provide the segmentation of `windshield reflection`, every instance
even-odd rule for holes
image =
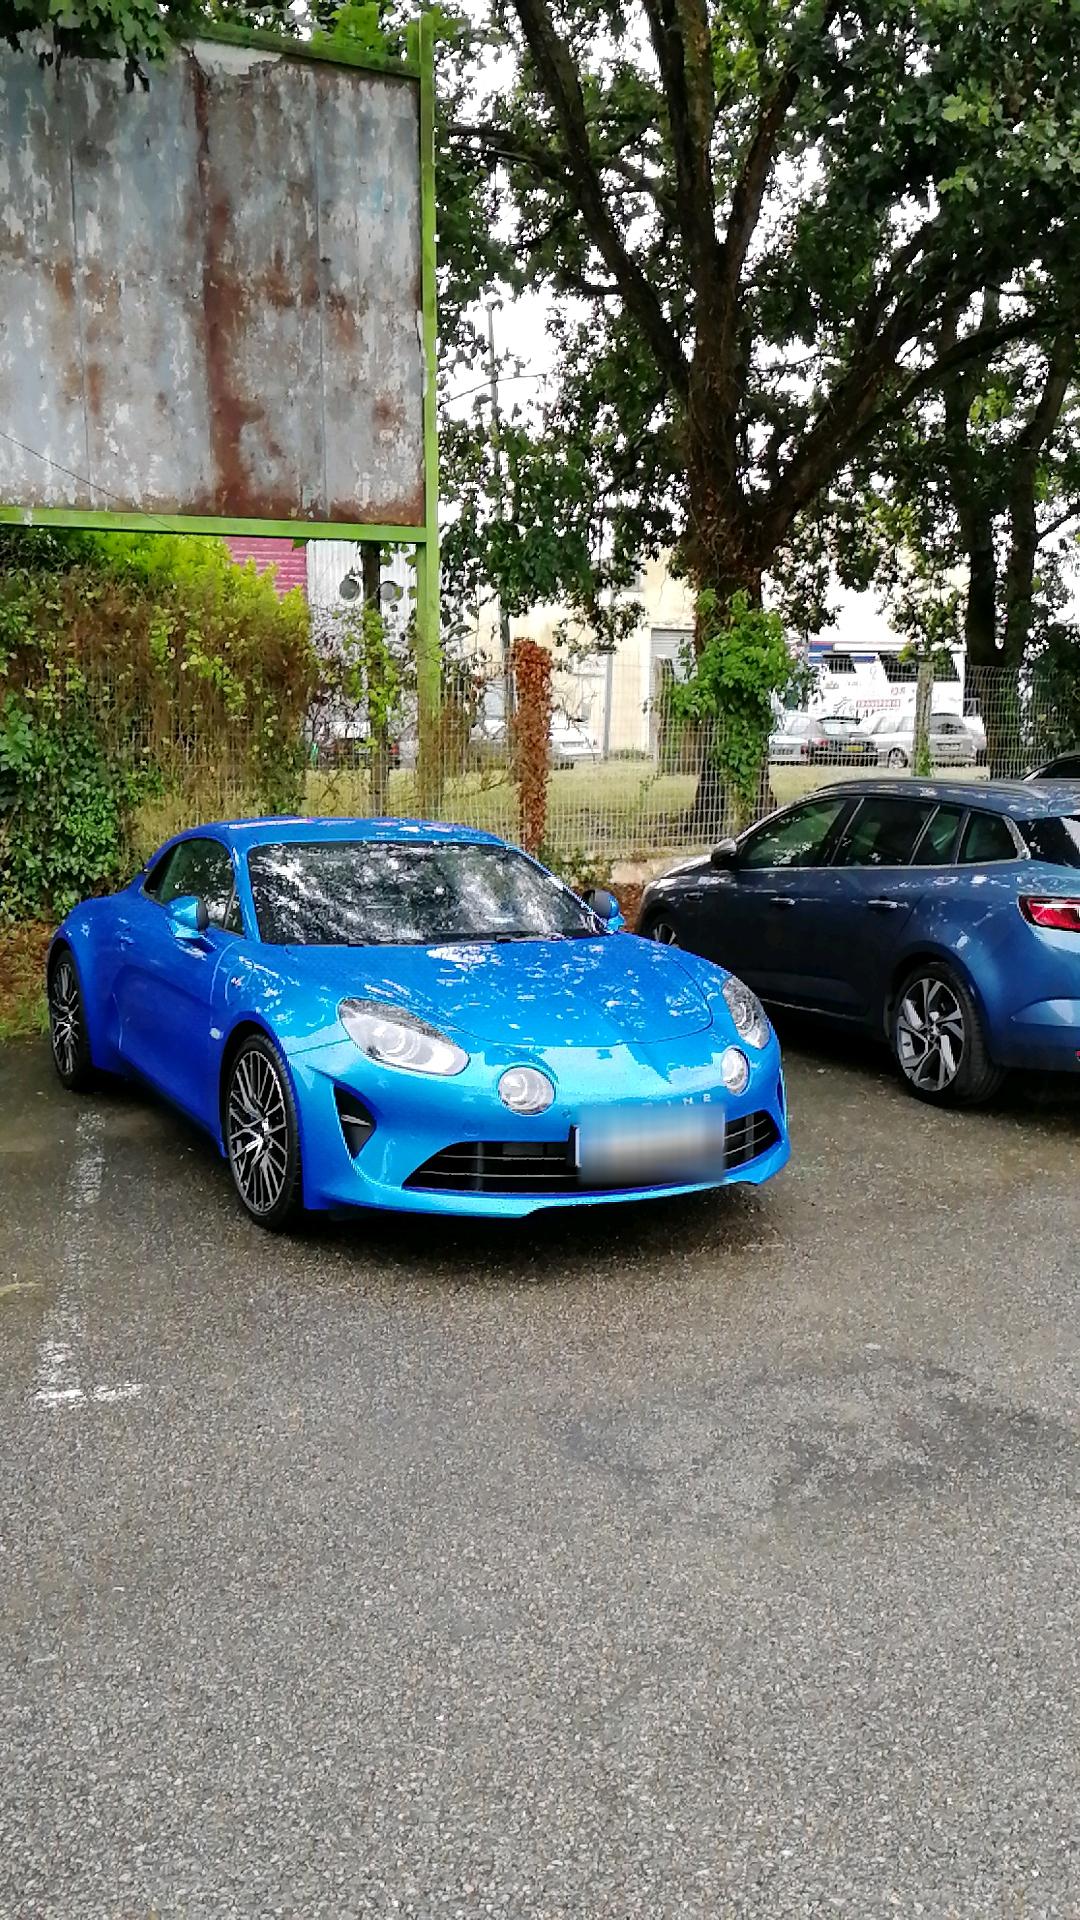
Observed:
[[[260,937],[269,944],[346,946],[400,944],[437,945],[467,941],[597,936],[598,924],[590,910],[559,882],[512,849],[481,844],[357,841],[265,844],[249,852],[248,868]]]

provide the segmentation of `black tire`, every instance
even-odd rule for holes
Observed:
[[[678,919],[671,910],[664,907],[651,909],[638,931],[642,937],[662,944],[677,947],[683,944]]]
[[[971,1108],[988,1103],[999,1089],[1006,1075],[989,1057],[982,1017],[972,992],[962,978],[943,962],[926,961],[912,968],[896,993],[890,1013],[890,1045],[905,1088],[917,1098],[942,1107]]]
[[[229,1063],[223,1099],[223,1129],[228,1160],[236,1192],[250,1218],[267,1231],[283,1231],[296,1223],[302,1212],[302,1181],[298,1121],[289,1077],[274,1045],[263,1035],[253,1034],[243,1039]]]
[[[84,1000],[75,960],[70,948],[64,945],[55,950],[50,962],[47,984],[50,1042],[54,1067],[61,1084],[71,1092],[91,1091],[97,1079],[92,1063]]]

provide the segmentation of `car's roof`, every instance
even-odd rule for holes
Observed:
[[[1030,819],[1080,814],[1080,791],[1076,782],[1050,781],[1029,784],[1019,780],[966,780],[901,778],[897,779],[864,778],[828,784],[817,790],[814,796],[861,797],[886,794],[900,798],[923,798],[973,807],[1018,819]]]
[[[376,840],[400,843],[440,841],[503,845],[496,835],[471,827],[424,820],[386,817],[331,817],[267,816],[259,818],[212,822],[186,831],[184,838],[209,834],[226,839],[239,850],[265,844],[327,842],[337,843],[361,840]]]

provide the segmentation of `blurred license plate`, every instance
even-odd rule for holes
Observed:
[[[580,1183],[587,1187],[687,1184],[713,1177],[724,1171],[724,1120],[722,1108],[701,1107],[653,1111],[637,1115],[630,1113],[585,1115],[576,1131],[576,1161]]]

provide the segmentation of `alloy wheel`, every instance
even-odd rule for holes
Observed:
[[[245,1202],[254,1215],[270,1214],[282,1198],[289,1172],[289,1118],[280,1076],[265,1053],[253,1047],[240,1053],[233,1069],[228,1102],[228,1139],[229,1155],[236,1183]]]
[[[956,995],[945,981],[929,975],[912,981],[900,1005],[896,1025],[897,1052],[901,1069],[914,1087],[926,1092],[941,1093],[953,1083],[961,1067],[966,1039],[963,1009]]]
[[[80,996],[73,962],[65,955],[59,960],[52,973],[49,992],[49,1013],[51,1046],[57,1070],[63,1078],[70,1079],[76,1072],[79,1064],[82,1023]]]
[[[652,922],[649,931],[649,936],[654,942],[671,946],[679,946],[677,929],[668,921],[662,919]]]

